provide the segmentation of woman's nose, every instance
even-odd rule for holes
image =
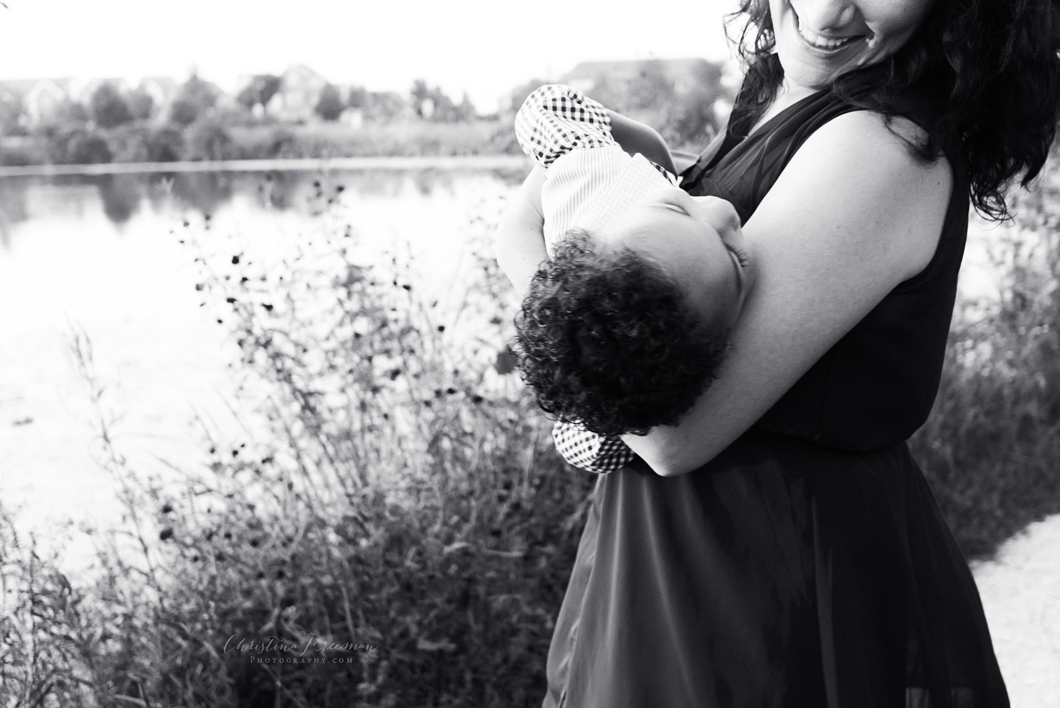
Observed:
[[[842,28],[849,24],[855,17],[857,9],[854,3],[849,0],[805,0],[801,5],[800,19],[802,25],[817,32],[825,32]]]

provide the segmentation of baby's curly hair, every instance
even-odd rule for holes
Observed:
[[[512,347],[525,382],[532,388],[540,408],[562,421],[578,423],[600,435],[643,434],[656,425],[675,425],[712,381],[727,348],[728,332],[704,325],[676,282],[657,264],[630,249],[601,247],[586,231],[573,230],[557,245],[553,259],[539,267],[516,320],[517,335]]]

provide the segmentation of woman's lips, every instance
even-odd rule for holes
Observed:
[[[795,18],[798,34],[809,47],[820,52],[836,52],[857,40],[865,38],[861,35],[856,35],[845,37],[827,37],[803,26],[798,15],[792,7],[792,12]]]

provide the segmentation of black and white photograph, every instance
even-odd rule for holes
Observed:
[[[1060,12],[1060,0],[689,0],[647,5],[540,0],[514,5],[476,0],[430,3],[77,0],[3,0],[0,4],[0,708],[1057,708],[1060,704]]]

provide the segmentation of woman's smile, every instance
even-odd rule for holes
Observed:
[[[824,88],[845,72],[885,60],[904,45],[916,30],[929,6],[928,0],[770,0],[770,10],[774,27],[776,49],[788,83],[810,89]]]
[[[855,35],[843,37],[828,37],[813,30],[803,24],[797,13],[793,11],[799,35],[811,50],[827,53],[835,53],[856,41],[867,38],[862,35]]]

